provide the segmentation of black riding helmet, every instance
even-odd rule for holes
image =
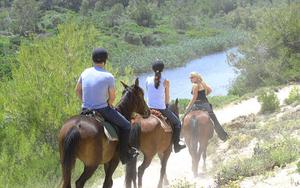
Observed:
[[[108,57],[108,53],[106,49],[102,48],[96,48],[93,50],[92,57],[94,63],[99,63],[106,62],[106,61]]]
[[[153,71],[156,72],[162,72],[164,68],[164,64],[163,61],[159,60],[157,60],[153,62],[152,67]]]

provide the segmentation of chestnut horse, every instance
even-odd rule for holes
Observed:
[[[92,117],[78,115],[72,117],[65,122],[59,133],[59,143],[60,155],[63,177],[63,188],[71,188],[71,172],[77,158],[83,162],[84,166],[84,170],[80,177],[76,182],[76,188],[82,188],[87,180],[93,175],[99,164],[104,164],[105,174],[105,179],[103,185],[104,188],[109,188],[113,186],[112,176],[119,162],[119,152],[117,148],[118,142],[116,141],[109,141],[105,135],[104,132],[103,126]],[[149,116],[149,109],[145,103],[143,90],[139,86],[138,78],[136,79],[135,84],[130,87],[123,83],[124,89],[122,98],[116,108],[122,115],[129,120],[133,112],[137,112],[143,115]]]
[[[163,183],[168,184],[168,180],[166,176],[166,165],[172,150],[172,130],[170,125],[166,122],[164,117],[152,111],[151,115],[147,118],[143,118],[139,115],[135,116],[132,122],[138,138],[138,145],[136,146],[143,154],[144,158],[142,164],[138,168],[138,187],[142,187],[142,178],[145,170],[150,164],[154,156],[158,153],[161,163],[160,177],[158,187],[161,188]],[[126,175],[125,180],[126,188],[130,188],[132,184],[136,188],[136,165],[137,161],[136,159],[126,164]],[[176,100],[175,105],[178,106],[178,100]]]
[[[194,176],[198,176],[198,167],[201,156],[202,154],[203,160],[203,169],[205,172],[206,168],[206,153],[209,140],[210,139],[212,138],[214,132],[213,123],[210,118],[208,112],[199,110],[195,111],[190,112],[184,117],[183,124],[182,134],[188,147],[190,155],[191,155],[192,159],[192,169]]]

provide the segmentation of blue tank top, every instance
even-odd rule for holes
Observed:
[[[110,88],[114,88],[115,86],[115,80],[112,74],[103,69],[103,68],[95,66],[95,67],[88,68],[82,72],[82,73],[78,81],[82,86],[82,108],[93,109],[98,109],[103,108],[108,106],[107,99],[108,101],[108,89]]]

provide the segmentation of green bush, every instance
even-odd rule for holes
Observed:
[[[291,104],[295,102],[295,103],[299,103],[300,101],[300,93],[299,88],[295,86],[296,87],[293,87],[289,94],[288,98],[285,100],[286,104]]]
[[[261,104],[261,110],[259,110],[263,113],[270,112],[270,113],[274,112],[279,109],[279,101],[276,94],[272,91],[268,90],[270,91],[265,91],[261,93],[258,97],[258,100]]]
[[[256,19],[255,31],[251,32],[249,38],[244,44],[240,46],[240,52],[245,56],[238,61],[232,64],[241,71],[236,83],[238,86],[233,86],[237,92],[241,85],[241,92],[243,91],[250,92],[260,87],[273,85],[284,84],[290,81],[296,81],[300,80],[300,73],[299,52],[298,54],[299,48],[298,38],[300,31],[300,15],[299,11],[300,5],[297,3],[291,3],[291,5],[283,6],[279,8],[262,9]]]
[[[59,130],[66,119],[80,111],[80,101],[76,96],[74,90],[76,82],[80,74],[83,70],[91,65],[91,51],[96,46],[102,46],[97,38],[98,33],[95,28],[88,25],[78,25],[74,23],[70,23],[58,27],[58,35],[47,39],[33,39],[30,44],[27,43],[21,44],[20,50],[18,54],[18,60],[20,64],[18,68],[14,67],[12,71],[12,80],[0,83],[0,169],[5,169],[5,173],[0,173],[0,178],[1,186],[6,187],[38,187],[42,182],[51,187],[55,187],[59,181],[61,174],[59,159],[57,135]],[[118,70],[111,68],[108,63],[106,68],[116,76],[118,80],[124,78],[127,82],[129,77],[118,77]],[[120,97],[121,84],[117,81],[117,97]],[[125,71],[127,75],[133,75],[128,67]]]
[[[137,7],[135,7],[131,13],[131,17],[135,20],[138,25],[146,27],[151,27],[155,25],[155,23],[153,17],[152,12],[149,7],[143,2],[139,2],[141,3],[138,3]]]
[[[120,23],[120,21],[124,11],[123,5],[119,3],[117,4],[115,4],[111,9],[108,14],[105,18],[105,25],[109,27],[113,27],[119,25]]]
[[[245,159],[241,159],[233,160],[229,162],[222,166],[221,170],[217,176],[217,183],[220,185],[224,185],[229,183],[233,181],[239,180],[243,178],[262,174],[267,171],[272,170],[275,166],[282,167],[291,162],[296,160],[300,155],[299,140],[293,139],[286,139],[282,140],[276,141],[273,140],[269,142],[262,145],[263,146],[257,145],[254,149],[254,154],[251,158]]]
[[[297,172],[300,173],[300,160],[297,164]]]
[[[195,187],[195,183],[193,183],[189,182],[186,178],[182,179],[175,179],[174,183],[173,181],[170,187],[173,188],[191,188]]]

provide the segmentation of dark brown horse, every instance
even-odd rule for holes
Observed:
[[[162,187],[163,183],[168,184],[168,180],[166,176],[166,167],[170,154],[172,150],[172,131],[171,127],[165,120],[161,115],[152,112],[151,116],[147,118],[143,118],[139,115],[135,116],[133,120],[132,119],[133,127],[137,123],[140,125],[136,127],[137,134],[139,138],[138,143],[138,148],[143,154],[144,158],[142,164],[138,168],[138,187],[142,187],[142,178],[145,170],[150,164],[154,156],[158,153],[161,163],[160,177],[158,187]],[[127,188],[131,187],[132,183],[136,188],[136,166],[137,160],[133,160],[126,165],[126,173],[125,182]],[[177,107],[178,101],[177,99],[175,104]]]
[[[63,177],[63,188],[71,188],[71,172],[77,158],[83,162],[84,166],[84,170],[80,177],[76,182],[76,188],[80,188],[84,186],[85,182],[93,175],[99,164],[104,164],[105,174],[105,179],[103,187],[108,188],[113,186],[112,176],[119,162],[119,152],[117,149],[118,141],[109,141],[104,133],[103,126],[93,118],[84,116],[77,115],[66,121],[60,131],[59,136],[59,141],[60,155]],[[139,86],[138,79],[136,79],[135,84],[130,87],[123,83],[124,89],[123,95],[116,109],[129,120],[133,112],[137,112],[143,115],[149,116],[149,109],[145,103],[143,90]]]
[[[188,147],[190,155],[191,155],[192,159],[192,170],[195,176],[199,175],[198,174],[198,167],[201,156],[202,154],[203,160],[203,169],[206,170],[206,154],[208,143],[210,138],[212,138],[214,130],[213,125],[213,123],[210,118],[208,113],[205,111],[198,110],[196,111],[192,111],[190,112],[184,117],[183,124],[182,134]]]

